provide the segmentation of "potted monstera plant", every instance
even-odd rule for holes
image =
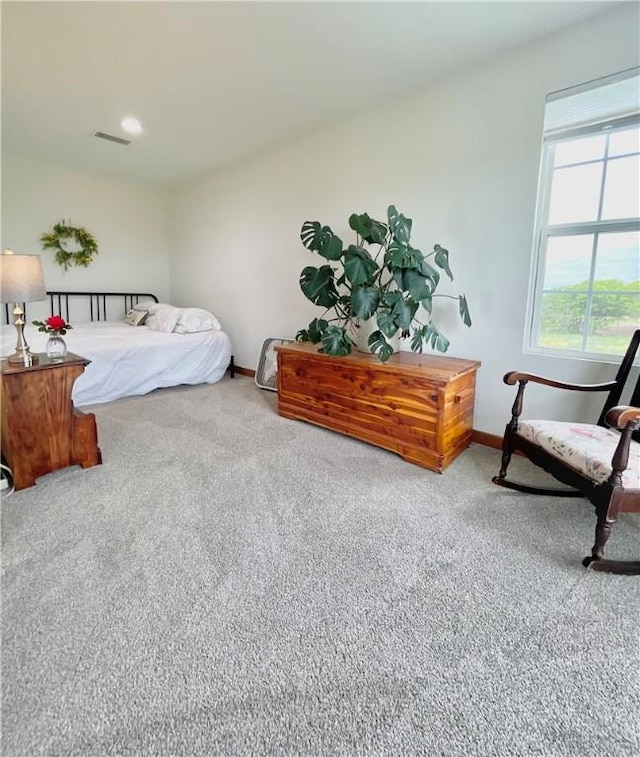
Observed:
[[[357,330],[373,319],[373,327],[367,341],[369,350],[385,362],[395,353],[392,341],[395,337],[410,338],[410,346],[413,352],[422,352],[427,345],[441,352],[447,352],[449,341],[436,326],[432,318],[432,302],[437,296],[457,300],[461,320],[467,326],[472,325],[466,296],[435,293],[442,280],[441,271],[452,281],[448,250],[437,244],[428,255],[412,246],[410,241],[412,222],[392,205],[388,209],[386,223],[371,218],[367,213],[350,215],[349,226],[356,234],[356,243],[346,246],[331,228],[316,221],[306,221],[301,228],[301,241],[307,249],[320,255],[326,262],[318,267],[306,266],[300,275],[300,287],[310,301],[324,309],[324,313],[296,334],[296,339],[322,345],[320,350],[328,355],[340,356],[349,354],[356,343]]]

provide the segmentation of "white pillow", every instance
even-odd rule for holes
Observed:
[[[124,319],[126,323],[132,326],[139,326],[143,325],[149,314],[145,311],[138,311],[134,309],[130,309],[126,314]]]
[[[148,316],[145,324],[150,330],[167,333],[172,333],[177,323],[180,312],[180,308],[165,304],[161,304],[155,306]]]
[[[132,309],[136,311],[142,311],[146,312],[149,311],[150,307],[156,304],[154,300],[147,300],[133,304]]]
[[[178,320],[173,332],[182,334],[213,330],[221,330],[221,325],[215,316],[210,312],[206,310],[198,308],[181,308]]]

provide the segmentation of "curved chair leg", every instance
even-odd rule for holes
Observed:
[[[609,507],[598,508],[598,517],[595,532],[595,542],[593,546],[591,556],[584,558],[583,563],[585,567],[595,571],[631,575],[640,575],[640,561],[625,561],[604,559],[604,554],[605,546],[610,536],[612,527],[617,519],[610,517],[610,511]]]
[[[612,527],[616,520],[609,518],[607,509],[599,509],[595,531],[595,541],[592,550],[592,557],[596,560],[602,560],[604,554],[605,546],[610,536]]]

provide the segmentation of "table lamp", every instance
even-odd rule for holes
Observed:
[[[17,343],[15,352],[7,358],[10,363],[18,363],[26,366],[30,366],[38,362],[38,358],[31,353],[24,335],[24,316],[23,303],[45,300],[46,296],[41,258],[34,254],[15,254],[10,250],[5,250],[0,256],[0,299],[5,303],[13,303],[14,324],[17,331]]]

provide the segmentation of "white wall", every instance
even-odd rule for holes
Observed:
[[[232,338],[237,364],[255,369],[261,343],[267,336],[291,336],[322,311],[306,301],[297,284],[302,267],[319,263],[299,242],[300,227],[305,220],[318,220],[331,226],[344,240],[352,238],[346,221],[352,212],[367,212],[383,221],[388,204],[394,204],[414,221],[414,243],[426,252],[437,242],[449,248],[455,280],[446,291],[466,293],[474,322],[470,331],[448,315],[440,325],[451,341],[449,356],[481,359],[474,428],[501,435],[515,392],[502,384],[502,374],[516,368],[583,382],[604,380],[612,374],[612,365],[522,354],[544,104],[547,93],[639,64],[640,53],[638,7],[626,4],[577,27],[497,58],[411,97],[402,98],[334,124],[260,156],[176,188],[172,200],[171,286],[174,304],[192,304],[213,309]],[[537,386],[528,387],[527,413],[589,419],[596,402],[588,395],[570,405],[564,393],[539,394]]]
[[[17,253],[37,253],[42,257],[47,290],[104,291],[138,291],[155,293],[166,301],[170,295],[169,269],[168,194],[166,190],[76,171],[29,157],[2,154],[2,249],[8,247]],[[98,254],[88,268],[73,266],[67,271],[55,263],[53,250],[43,250],[39,240],[41,235],[63,218],[72,226],[84,227],[97,238]],[[30,303],[27,316],[36,318],[48,313],[46,303]]]

